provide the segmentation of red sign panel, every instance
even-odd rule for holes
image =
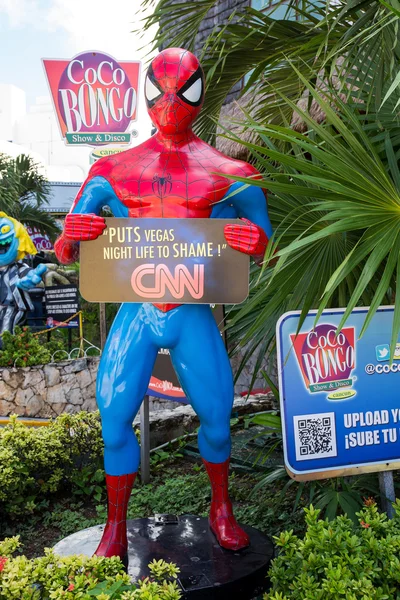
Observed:
[[[353,382],[351,375],[355,367],[355,334],[354,327],[345,327],[336,335],[336,325],[321,324],[306,333],[291,334],[290,338],[293,344],[298,364],[306,389],[311,393],[351,386]]]
[[[49,251],[53,249],[53,245],[47,235],[42,233],[35,227],[32,228],[26,225],[26,229],[36,248],[38,252],[43,251]]]
[[[101,52],[86,52],[76,56],[70,60],[44,59],[43,62],[62,136],[68,144],[81,144],[93,146],[112,143],[127,144],[136,133],[128,131],[131,122],[137,120],[137,109],[140,66],[140,61],[118,61],[109,55]]]

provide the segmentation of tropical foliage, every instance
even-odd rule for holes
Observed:
[[[259,134],[265,145],[249,144],[265,175],[264,183],[272,192],[269,203],[271,216],[275,223],[275,240],[268,250],[269,257],[279,245],[278,260],[275,266],[265,268],[260,276],[254,275],[251,299],[234,318],[232,324],[234,333],[244,341],[251,340],[250,352],[260,341],[263,353],[273,340],[276,317],[287,310],[301,309],[304,317],[310,308],[322,309],[332,306],[347,307],[341,325],[356,305],[370,306],[362,333],[368,325],[378,306],[394,302],[400,279],[400,201],[399,172],[394,144],[389,130],[382,136],[368,128],[369,116],[362,114],[357,105],[344,104],[336,94],[329,92],[330,104],[310,85],[309,90],[327,115],[324,125],[316,124],[305,111],[301,113],[311,130],[306,134],[298,134],[289,128],[271,125],[259,125],[250,119],[251,125]],[[396,304],[392,348],[396,344],[400,323],[400,305]],[[278,143],[284,141],[290,148],[279,149]]]
[[[251,134],[240,140],[226,126],[224,135],[246,145],[252,158],[264,176],[263,181],[251,182],[269,189],[269,209],[275,232],[261,274],[254,269],[250,299],[230,321],[231,333],[239,344],[248,344],[243,364],[256,349],[258,354],[257,370],[266,352],[273,349],[276,319],[286,310],[301,309],[303,317],[310,308],[341,306],[347,307],[342,324],[355,305],[370,306],[364,330],[379,305],[395,302],[400,280],[400,176],[398,161],[400,155],[399,100],[399,8],[395,0],[387,2],[342,0],[328,5],[314,1],[289,2],[286,19],[274,19],[274,15],[251,9],[232,14],[228,22],[216,28],[205,42],[201,58],[206,71],[207,85],[206,103],[196,131],[208,141],[214,141],[217,121],[226,94],[236,82],[250,73],[242,115],[235,123]],[[155,44],[179,45],[193,48],[200,21],[217,2],[212,0],[176,3],[171,0],[159,0],[148,25],[159,19],[162,26]],[[397,301],[392,340],[393,350],[400,328],[400,305]],[[172,26],[182,14],[186,23],[178,30]],[[293,117],[297,112],[303,126],[293,129]],[[278,261],[269,262],[275,251]]]
[[[54,339],[41,343],[40,339],[32,333],[28,327],[16,327],[14,333],[6,331],[1,335],[2,343],[2,347],[0,351],[0,367],[24,367],[36,365],[42,365],[65,358],[65,352],[63,343],[59,340]]]
[[[58,234],[59,230],[55,220],[45,209],[48,199],[49,188],[47,180],[40,172],[36,164],[30,156],[21,155],[14,159],[4,154],[0,154],[0,210],[21,222],[26,226],[35,227],[44,234],[52,238]]]
[[[399,527],[400,507],[398,500],[395,506],[395,519],[389,520],[386,514],[379,512],[373,499],[367,499],[363,508],[358,514],[357,526],[345,516],[338,517],[333,521],[319,520],[319,511],[311,507],[305,510],[307,530],[303,538],[294,535],[292,531],[283,532],[274,539],[279,549],[279,556],[274,560],[269,572],[273,588],[264,596],[264,600],[302,600],[306,598],[310,600],[335,600],[339,598],[350,600],[381,600],[399,597],[399,565],[398,554],[400,547],[400,531]]]
[[[167,563],[162,560],[154,560],[148,565],[149,575],[133,584],[125,571],[122,563],[118,557],[107,558],[94,556],[74,555],[63,557],[57,556],[52,549],[45,549],[45,556],[29,560],[25,555],[14,557],[12,556],[20,547],[19,536],[0,541],[0,596],[2,600],[91,600],[95,597],[99,600],[179,600],[182,594],[176,580],[180,570],[172,563]]]
[[[88,496],[95,496],[104,489],[98,485],[103,478],[102,461],[103,443],[101,437],[101,428],[99,415],[95,413],[82,412],[75,415],[63,414],[46,427],[35,428],[26,426],[17,419],[17,415],[12,415],[7,426],[0,428],[0,461],[2,465],[0,472],[0,515],[26,515],[46,506],[47,501],[55,494],[62,491],[79,490]]]
[[[233,86],[252,71],[244,91],[253,89],[257,108],[255,114],[258,121],[281,123],[290,120],[293,111],[280,94],[281,92],[294,101],[301,97],[305,90],[304,82],[292,69],[293,63],[302,75],[314,82],[323,75],[340,75],[343,86],[350,81],[363,88],[372,86],[375,90],[369,94],[369,102],[377,108],[381,103],[383,91],[397,74],[399,56],[397,2],[393,0],[388,2],[341,0],[330,4],[316,0],[291,0],[274,6],[287,5],[286,19],[274,19],[274,12],[267,13],[250,8],[233,10],[226,23],[217,26],[203,45],[200,58],[207,77],[207,91],[205,105],[197,125],[197,131],[202,137],[209,138],[215,134],[215,123],[227,94]],[[194,1],[158,0],[152,15],[145,20],[147,28],[159,22],[160,28],[153,47],[179,46],[194,50],[200,25],[210,10],[218,5],[219,0],[198,0]],[[144,7],[153,0],[143,0]]]
[[[283,444],[281,418],[273,411],[268,411],[254,416],[248,421],[248,425],[258,425],[258,433],[253,437],[257,444],[258,453],[254,456],[254,466],[263,468],[266,474],[262,476],[254,487],[251,498],[258,498],[261,488],[264,492],[267,486],[277,488],[277,483],[282,482],[283,486],[277,494],[277,503],[282,502],[290,487],[296,490],[293,504],[293,514],[297,511],[301,503],[313,504],[315,508],[320,510],[321,516],[330,520],[341,514],[346,514],[354,523],[358,523],[358,513],[362,506],[365,495],[379,496],[379,488],[375,474],[366,474],[355,477],[341,477],[325,480],[305,482],[299,482],[289,477],[284,465],[283,454]]]

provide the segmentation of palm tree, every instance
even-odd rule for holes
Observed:
[[[351,86],[361,90],[374,89],[368,96],[368,104],[377,109],[381,103],[383,90],[387,89],[397,71],[400,55],[398,35],[398,0],[337,0],[331,5],[315,0],[289,0],[286,19],[274,19],[274,13],[269,14],[249,8],[243,12],[233,12],[227,22],[217,26],[205,42],[200,58],[206,73],[207,89],[205,105],[196,126],[198,134],[206,140],[215,141],[216,125],[223,103],[228,93],[238,81],[249,76],[244,92],[253,93],[248,105],[253,105],[253,115],[257,121],[281,124],[291,123],[292,110],[279,93],[296,102],[305,94],[306,88],[301,77],[294,72],[292,66],[305,78],[312,81],[335,75],[344,90]],[[145,29],[160,23],[160,28],[154,42],[154,47],[177,46],[193,50],[201,22],[219,0],[199,0],[193,1],[159,0],[156,4],[153,14],[145,19]],[[143,0],[143,6],[147,6],[153,0]]]
[[[4,154],[0,154],[0,210],[21,222],[26,226],[35,227],[42,233],[54,238],[60,231],[55,220],[44,208],[48,202],[47,198],[49,191],[48,183],[45,177],[41,175],[36,164],[30,156],[21,155],[14,159]]]
[[[364,328],[368,325],[379,304],[396,303],[391,344],[393,352],[400,328],[400,176],[398,162],[400,157],[399,86],[399,15],[396,0],[339,0],[330,8],[316,1],[288,4],[288,15],[295,13],[299,20],[276,20],[270,15],[250,9],[215,29],[205,43],[202,59],[207,79],[206,103],[196,132],[209,142],[215,140],[218,119],[225,96],[238,80],[251,73],[244,91],[251,99],[242,110],[239,125],[252,135],[245,142],[232,133],[232,127],[225,127],[225,136],[245,145],[264,178],[251,184],[268,188],[270,214],[275,233],[267,252],[262,273],[253,271],[249,301],[231,313],[230,332],[238,346],[248,344],[242,364],[257,350],[258,354],[255,376],[264,354],[274,349],[275,321],[286,310],[301,309],[303,319],[310,308],[347,306],[342,325],[355,305],[370,306]],[[171,0],[159,0],[149,24],[161,19],[163,24],[155,43],[192,47],[200,21],[216,0],[176,3]],[[309,109],[313,101],[325,117],[322,123],[311,117]],[[302,118],[305,133],[295,132],[291,124],[296,113]],[[185,24],[171,40],[171,28],[181,15],[185,15]],[[273,266],[268,261],[278,247],[278,262]]]
[[[311,308],[345,307],[342,326],[354,306],[370,306],[361,335],[364,332],[379,305],[396,303],[391,344],[394,351],[400,326],[400,295],[400,172],[394,143],[390,135],[394,114],[387,113],[388,124],[386,129],[381,117],[380,128],[371,129],[371,115],[365,114],[357,103],[345,104],[334,90],[326,90],[324,96],[308,83],[310,93],[326,114],[324,125],[320,125],[305,112],[300,111],[309,128],[308,134],[294,133],[291,128],[272,125],[260,126],[249,117],[249,124],[265,142],[261,145],[245,142],[257,160],[264,177],[264,182],[252,182],[269,188],[269,210],[275,226],[275,240],[268,249],[267,260],[279,246],[278,261],[274,266],[265,266],[261,274],[253,273],[250,299],[246,305],[238,308],[231,322],[231,330],[240,343],[251,342],[245,360],[259,346],[261,358],[274,339],[276,319],[285,311],[302,309],[303,318]],[[280,149],[279,144],[283,141],[289,148]],[[397,138],[400,130],[397,122]]]

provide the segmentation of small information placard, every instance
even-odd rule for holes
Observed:
[[[72,285],[62,285],[60,286],[53,286],[45,288],[46,327],[50,328],[58,326],[62,326],[70,328],[77,328],[79,325],[79,318],[77,316],[66,323],[65,321],[79,311],[79,305],[78,290],[76,286]]]
[[[238,221],[222,219],[182,219],[144,218],[138,219],[106,218],[107,227],[97,240],[81,243],[80,262],[80,290],[84,298],[91,302],[124,302],[234,304],[243,302],[248,295],[249,277],[249,257],[229,247],[224,236],[224,225]]]

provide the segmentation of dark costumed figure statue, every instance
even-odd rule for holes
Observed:
[[[262,261],[271,231],[265,196],[261,188],[232,181],[231,176],[260,178],[259,173],[250,165],[225,156],[197,137],[192,130],[192,124],[200,111],[204,100],[204,74],[196,57],[185,49],[171,48],[163,51],[154,58],[148,70],[145,83],[145,93],[148,112],[158,132],[140,145],[114,156],[101,159],[93,165],[65,221],[64,231],[55,244],[56,254],[61,262],[68,263],[78,259],[79,242],[96,239],[105,229],[104,218],[97,216],[104,205],[109,206],[115,217],[153,218],[242,218],[236,225],[225,225],[226,241],[232,248],[252,256],[258,262]],[[249,546],[249,538],[236,522],[228,492],[228,474],[230,451],[230,418],[234,395],[232,371],[225,347],[209,305],[197,304],[143,304],[127,303],[122,305],[110,331],[102,356],[97,381],[97,402],[100,409],[105,447],[105,464],[108,499],[108,521],[96,555],[125,557],[127,550],[126,519],[128,501],[138,468],[140,449],[131,425],[145,395],[159,348],[169,349],[174,367],[187,397],[200,419],[199,449],[212,486],[212,500],[209,520],[211,528],[221,546],[232,551]],[[234,189],[239,191],[227,199]]]
[[[29,296],[29,289],[34,287],[42,281],[42,276],[46,269],[46,265],[40,265],[34,270],[21,261],[28,254],[35,255],[37,251],[24,226],[13,218],[0,211],[0,349],[2,345],[1,335],[6,331],[13,333],[16,326],[23,323],[27,311],[33,310],[33,305]]]

